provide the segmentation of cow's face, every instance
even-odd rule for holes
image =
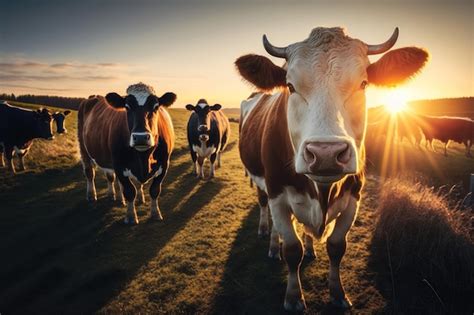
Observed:
[[[330,182],[339,180],[346,174],[351,174],[359,172],[361,167],[361,160],[366,120],[365,89],[368,83],[367,73],[366,69],[369,65],[366,45],[359,41],[350,39],[346,37],[337,38],[337,34],[331,30],[327,33],[318,34],[317,44],[310,40],[290,46],[287,62],[287,71],[286,80],[289,94],[287,115],[289,132],[295,152],[295,172],[306,174],[313,179],[320,182]]]
[[[385,52],[393,46],[398,36],[398,28],[386,43],[379,45],[367,45],[359,40],[350,38],[339,28],[315,28],[307,40],[284,47],[274,47],[264,36],[264,44],[266,51],[277,57],[286,58],[286,68],[277,67],[263,56],[250,55],[241,57],[236,63],[240,72],[245,79],[265,90],[277,87],[283,87],[288,95],[288,104],[287,113],[288,129],[294,150],[294,165],[297,173],[305,174],[318,183],[329,183],[340,180],[346,175],[360,172],[364,165],[364,137],[366,122],[365,89],[369,83],[392,86],[402,82],[417,72],[427,60],[427,53],[421,49],[410,47],[389,52],[372,65],[366,55]]]
[[[67,129],[65,127],[65,118],[71,113],[69,112],[71,111],[67,110],[63,112],[61,112],[59,111],[54,113],[52,116],[56,124],[56,130],[58,134],[60,134],[67,133]]]
[[[38,135],[42,138],[50,140],[54,139],[54,137],[52,131],[52,117],[50,112],[46,109],[38,109],[38,110],[34,112],[34,128],[35,128]]]
[[[160,97],[155,96],[152,88],[141,83],[130,86],[127,90],[128,96],[122,97],[116,93],[110,93],[106,95],[107,102],[116,108],[126,108],[128,126],[130,134],[129,146],[141,152],[147,151],[155,147],[158,143],[159,134],[158,130],[159,106],[170,106],[176,100],[176,95],[170,92],[166,93]]]
[[[209,141],[210,124],[210,120],[209,113],[212,111],[217,111],[221,109],[221,104],[216,104],[212,106],[209,106],[206,101],[202,99],[203,100],[199,100],[196,106],[189,104],[185,106],[188,111],[193,111],[197,115],[198,121],[197,131],[199,136],[199,141]]]

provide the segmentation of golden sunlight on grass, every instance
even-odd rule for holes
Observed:
[[[392,114],[396,114],[407,109],[407,101],[409,97],[408,93],[406,89],[402,89],[398,88],[397,89],[393,89],[389,91],[386,95],[384,99],[384,104],[387,110]]]

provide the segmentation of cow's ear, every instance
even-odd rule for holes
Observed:
[[[63,112],[64,116],[66,116],[70,114],[72,112],[69,110],[67,110]]]
[[[159,104],[164,106],[167,107],[171,105],[175,102],[177,97],[176,94],[175,94],[171,92],[168,92],[164,94],[159,98]]]
[[[427,51],[423,49],[414,47],[406,47],[404,48],[396,49],[388,52],[381,57],[378,61],[370,65],[367,69],[368,79],[369,83],[380,86],[394,86],[403,83],[418,73],[426,63],[429,57],[429,55]]]
[[[195,108],[196,107],[190,104],[188,104],[184,107],[189,111],[194,111]]]
[[[112,106],[116,108],[121,108],[125,107],[125,100],[123,97],[116,93],[109,93],[106,95],[106,99],[108,103]]]
[[[216,104],[212,106],[211,105],[210,110],[215,111],[217,111],[221,109],[223,107],[219,104]]]
[[[286,70],[277,66],[269,59],[263,56],[250,54],[238,58],[235,63],[238,71],[245,80],[262,90],[271,90],[277,87],[286,87]]]

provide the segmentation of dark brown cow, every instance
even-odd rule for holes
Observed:
[[[155,96],[153,88],[142,83],[129,86],[127,90],[127,97],[122,97],[115,93],[110,93],[105,97],[93,97],[83,102],[80,106],[78,114],[78,127],[80,150],[85,175],[87,179],[87,200],[97,200],[94,182],[95,173],[94,166],[98,166],[106,172],[109,183],[109,194],[115,199],[114,183],[115,177],[119,179],[127,205],[127,214],[124,223],[137,224],[138,220],[135,208],[136,189],[131,180],[132,178],[141,185],[152,179],[150,188],[151,206],[151,217],[162,220],[162,216],[158,204],[158,199],[161,189],[161,184],[169,166],[169,159],[173,148],[175,136],[171,119],[165,108],[171,105],[177,97],[174,93],[166,93],[160,97]]]
[[[241,103],[240,135],[239,146],[241,159],[247,171],[258,188],[258,197],[261,210],[259,234],[265,234],[268,230],[268,209],[270,209],[273,221],[270,244],[269,256],[279,258],[279,238],[283,238],[283,256],[288,266],[289,274],[284,304],[285,309],[295,311],[305,309],[305,304],[300,282],[299,269],[304,254],[314,256],[313,237],[327,240],[327,251],[330,259],[329,286],[331,303],[344,309],[351,305],[342,287],[339,272],[340,263],[346,249],[346,235],[356,216],[363,186],[365,157],[364,136],[366,125],[365,88],[369,83],[388,86],[399,84],[418,72],[427,60],[427,54],[424,50],[412,47],[399,49],[388,52],[377,62],[370,64],[367,55],[386,52],[394,45],[398,36],[398,28],[387,42],[379,45],[368,45],[359,40],[348,37],[341,28],[315,28],[306,40],[283,47],[274,47],[264,35],[263,41],[266,51],[274,56],[287,59],[285,68],[279,67],[263,56],[249,55],[238,58],[236,65],[242,77],[261,90],[269,90],[279,87],[284,89],[273,95],[258,93]],[[305,226],[304,248],[295,229],[293,218]]]
[[[466,149],[465,156],[471,157],[470,149],[474,140],[474,121],[471,119],[463,117],[450,117],[446,116],[438,117],[433,116],[419,115],[417,120],[422,131],[423,132],[427,142],[434,151],[434,148],[432,142],[436,139],[440,141],[444,144],[444,155],[447,156],[447,149],[450,142],[451,141],[464,144]]]

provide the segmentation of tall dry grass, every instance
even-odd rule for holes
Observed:
[[[383,184],[378,210],[378,217],[371,247],[371,266],[378,272],[380,289],[391,301],[390,307],[395,313],[470,314],[474,311],[474,249],[472,228],[473,220],[473,212],[469,210],[462,211],[451,206],[445,195],[439,195],[429,188],[421,184],[399,179],[392,179]]]

